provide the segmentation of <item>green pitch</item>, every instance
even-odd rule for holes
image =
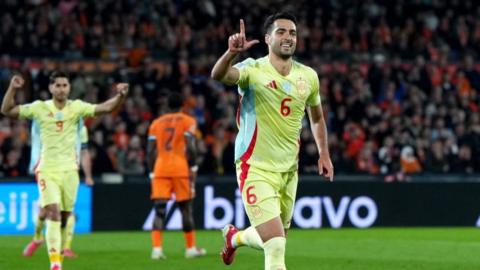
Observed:
[[[442,270],[480,269],[480,230],[472,228],[464,229],[455,228],[429,229],[369,229],[365,230],[351,229],[294,230],[290,231],[287,243],[287,267],[294,270],[312,269],[345,270],[401,270],[425,270],[429,269]],[[96,269],[109,270],[157,270],[161,269],[176,270],[203,269],[207,270],[263,269],[263,253],[245,248],[239,250],[234,264],[228,267],[223,265],[218,255],[222,242],[219,231],[198,231],[197,236],[198,245],[207,248],[208,257],[188,260],[183,258],[183,234],[179,232],[166,232],[164,238],[164,248],[169,260],[163,261],[150,261],[150,234],[145,232],[97,233],[86,235],[76,235],[73,248],[80,256],[76,259],[65,259],[64,270]],[[34,257],[25,258],[21,255],[23,248],[30,239],[30,236],[0,236],[0,269],[11,270],[29,270],[48,269],[49,265],[46,254],[46,248],[42,246]]]

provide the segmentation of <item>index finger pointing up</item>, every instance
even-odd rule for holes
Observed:
[[[240,19],[240,33],[241,35],[245,35],[245,27],[243,19]]]

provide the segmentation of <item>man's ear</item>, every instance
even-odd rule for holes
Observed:
[[[270,41],[271,37],[269,34],[265,34],[265,43],[268,45],[270,45]]]

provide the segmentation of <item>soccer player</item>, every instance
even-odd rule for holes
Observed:
[[[206,255],[206,249],[196,247],[193,214],[193,199],[195,195],[194,183],[198,167],[196,163],[197,157],[195,134],[197,125],[195,119],[181,112],[184,101],[180,94],[173,93],[168,96],[168,105],[170,112],[154,120],[149,128],[148,155],[148,161],[151,181],[151,197],[154,206],[155,214],[151,235],[152,241],[152,259],[166,259],[162,246],[162,234],[165,224],[167,201],[174,195],[181,212],[186,249],[185,258],[193,258]]]
[[[334,172],[328,149],[327,132],[320,99],[318,76],[314,70],[292,59],[295,50],[297,39],[296,18],[288,13],[276,13],[267,18],[264,26],[265,42],[268,46],[268,55],[258,59],[249,58],[233,66],[232,64],[237,55],[247,50],[259,41],[246,39],[244,22],[240,19],[240,32],[229,37],[228,49],[218,60],[212,70],[212,77],[228,85],[238,85],[238,91],[241,97],[241,102],[237,117],[239,129],[235,145],[235,158],[238,182],[246,212],[252,226],[243,231],[239,231],[232,225],[225,226],[223,233],[225,244],[220,256],[227,265],[233,262],[235,252],[238,247],[245,246],[264,250],[266,270],[286,270],[285,259],[286,233],[292,218],[298,180],[298,163],[300,134],[302,127],[302,120],[307,110],[320,157],[318,161],[319,174],[332,181]]]
[[[94,183],[91,172],[91,163],[90,154],[88,150],[88,132],[82,120],[80,123],[81,131],[77,139],[77,160],[81,160],[80,164],[81,164],[85,177],[85,184],[92,187]],[[23,256],[29,257],[34,255],[35,251],[39,248],[44,241],[42,233],[44,227],[46,216],[46,211],[42,208],[40,208],[35,225],[34,236],[32,240],[25,248],[23,252]],[[39,126],[37,122],[32,121],[31,134],[31,157],[29,167],[29,172],[33,175],[35,172],[35,168],[39,161],[40,157],[41,146]],[[73,238],[76,219],[75,215],[73,213],[68,217],[65,229],[65,244],[62,251],[64,257],[75,258],[79,256],[71,249],[71,245]]]
[[[38,122],[42,145],[39,163],[35,172],[40,195],[40,206],[46,211],[46,231],[45,235],[51,270],[61,270],[63,259],[61,255],[62,246],[65,242],[65,237],[62,237],[61,227],[65,228],[67,220],[75,203],[79,183],[78,166],[76,151],[76,141],[79,124],[82,118],[97,116],[111,112],[118,108],[124,101],[128,92],[128,83],[120,83],[115,85],[118,94],[108,100],[98,105],[87,103],[80,100],[69,100],[70,82],[66,73],[56,71],[50,76],[49,89],[53,99],[45,101],[38,100],[32,103],[21,105],[17,105],[14,98],[16,91],[24,86],[24,79],[18,75],[13,76],[2,102],[1,109],[2,114],[12,118],[29,119]]]

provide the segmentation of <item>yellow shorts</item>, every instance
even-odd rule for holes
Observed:
[[[267,171],[253,167],[237,164],[237,178],[246,212],[252,226],[258,226],[276,217],[280,217],[283,224],[284,228],[288,229],[290,227],[293,214],[298,182],[298,171],[282,172],[273,172]]]
[[[79,183],[79,176],[78,171],[74,170],[75,171],[51,172],[37,172],[36,177],[38,187],[40,195],[40,206],[43,207],[50,204],[58,204],[61,211],[72,211],[76,200]]]

